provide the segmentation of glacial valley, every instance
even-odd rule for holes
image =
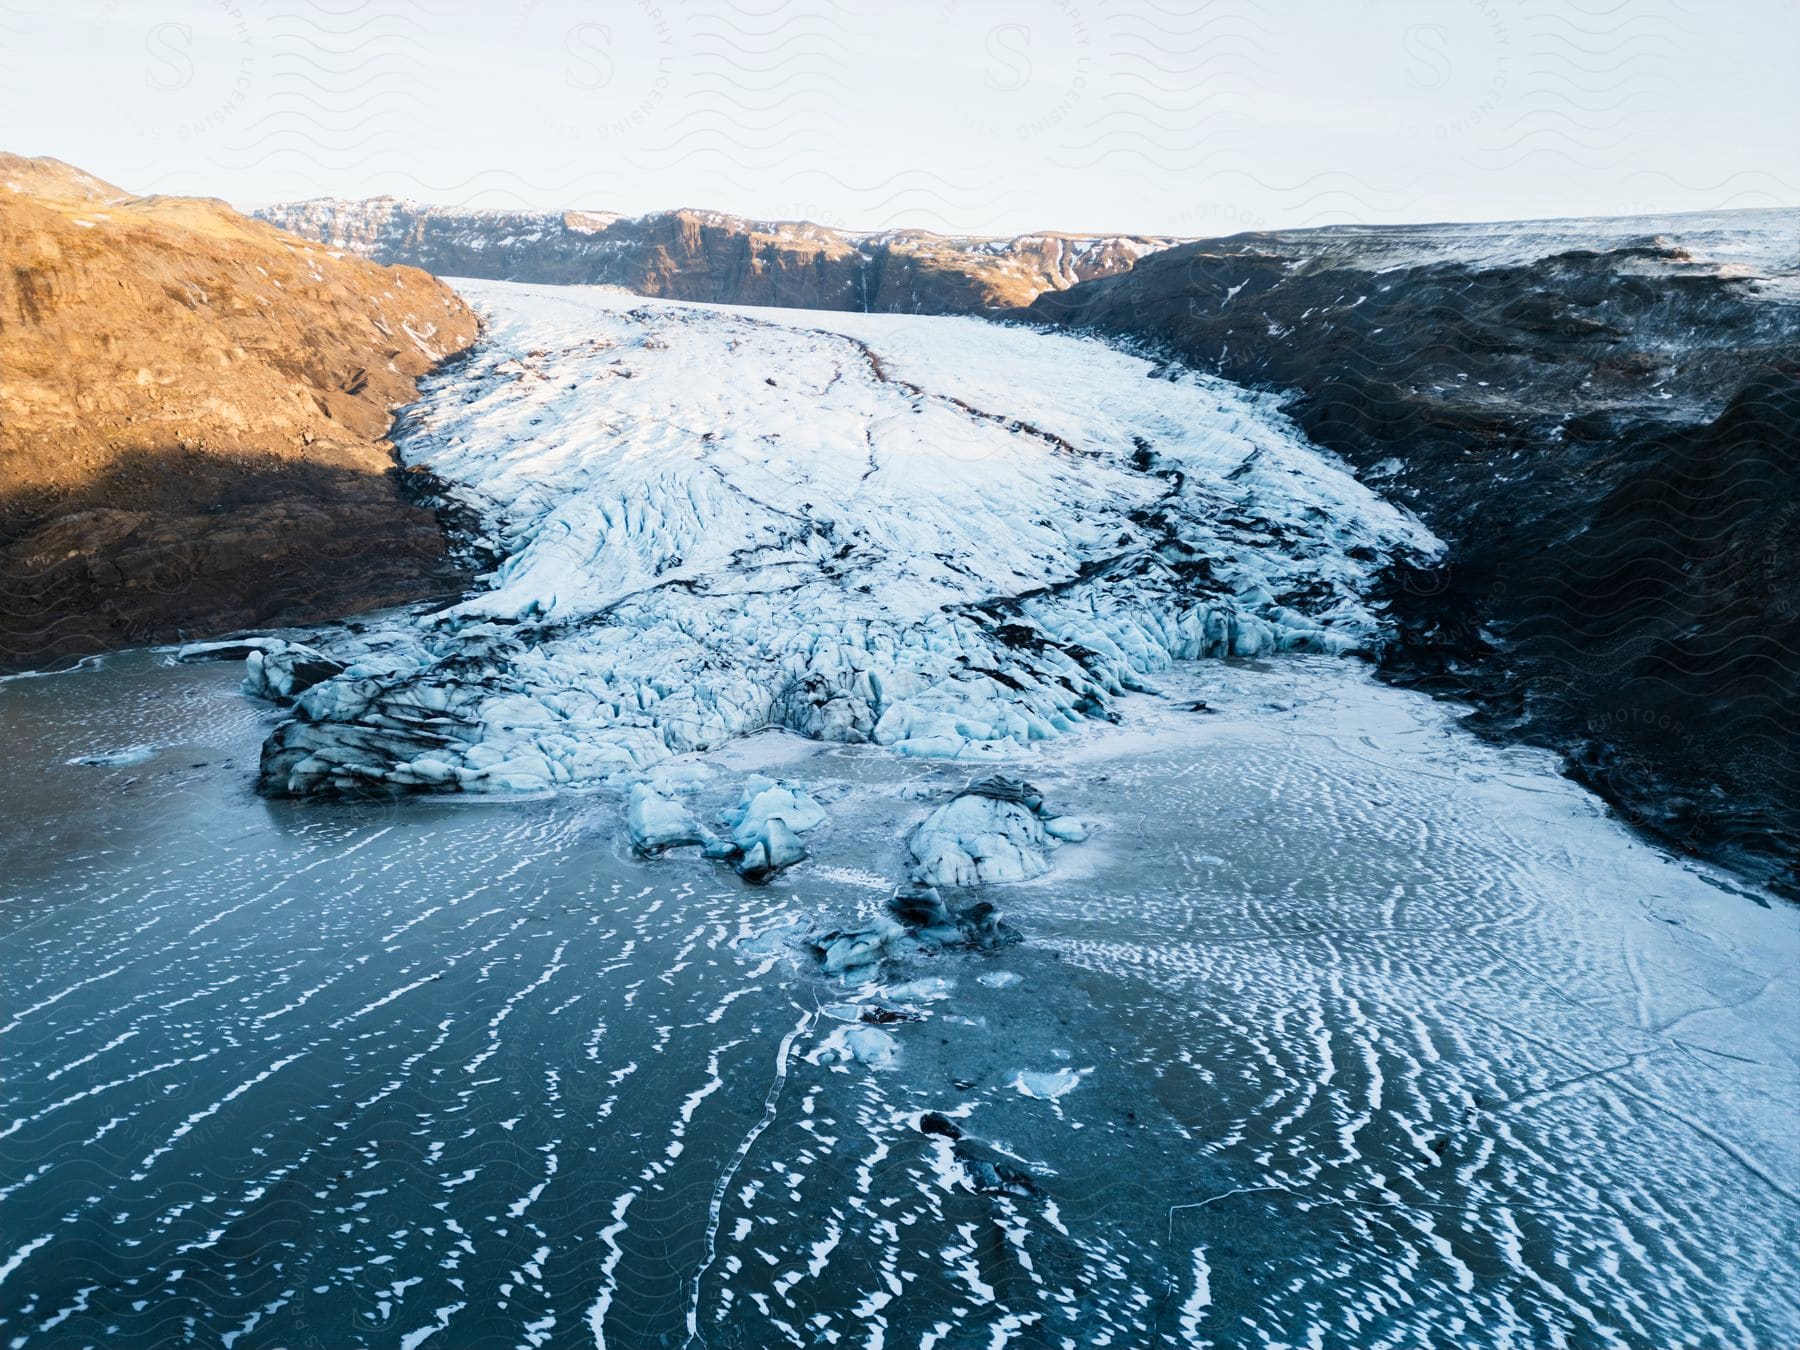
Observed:
[[[607,290],[459,282],[486,327],[468,358],[427,378],[393,434],[403,463],[439,483],[481,574],[461,597],[342,621],[92,657],[73,670],[0,679],[14,768],[0,789],[0,1321],[6,1344],[438,1346],[1285,1347],[1780,1345],[1799,1337],[1800,1150],[1793,1131],[1800,909],[1633,834],[1547,752],[1478,740],[1457,705],[1377,682],[1371,662],[1393,635],[1378,576],[1440,556],[1435,534],[1306,438],[1266,395],[1075,336],[959,318],[708,308]]]

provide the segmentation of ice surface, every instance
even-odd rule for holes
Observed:
[[[444,1321],[423,1346],[635,1346],[694,1317],[708,1346],[1136,1346],[1785,1347],[1800,1345],[1800,1145],[1791,1104],[1800,1064],[1800,911],[1633,836],[1544,754],[1477,741],[1443,705],[1328,657],[1185,665],[1158,677],[1167,696],[1116,699],[1121,719],[1040,747],[1029,774],[1047,795],[1109,824],[1041,881],[996,893],[1028,939],[995,958],[910,951],[849,993],[794,951],[820,924],[867,925],[883,894],[814,863],[751,891],[692,856],[649,861],[609,844],[615,808],[569,794],[487,810],[427,800],[398,811],[259,801],[242,791],[270,710],[236,695],[236,671],[128,651],[76,672],[0,684],[16,772],[0,776],[6,957],[0,964],[0,1134],[0,1341],[25,1349],[170,1343],[217,1344],[289,1293],[237,1346],[304,1342],[293,1328],[367,1328],[316,1342],[387,1344]],[[896,881],[906,870],[906,831],[973,775],[866,747],[835,747],[769,774],[802,782],[833,818],[807,838],[820,862]],[[923,1015],[879,1027],[900,1049],[891,1069],[817,1052],[832,1033],[885,1010]],[[690,811],[705,824],[737,801],[757,743],[797,744],[785,733],[732,743]],[[151,728],[163,750],[129,791],[67,758],[126,746]],[[1078,1088],[1050,1101],[1021,1094],[1017,1076],[1093,1067]],[[982,980],[999,965],[1024,977],[1005,989]],[[388,658],[332,645],[353,666]]]
[[[520,792],[635,779],[664,759],[772,726],[828,741],[876,741],[906,755],[995,758],[1068,733],[1179,659],[1285,651],[1356,652],[1379,641],[1380,623],[1362,599],[1372,574],[1396,552],[1435,550],[1430,534],[1307,443],[1265,400],[1210,378],[1147,379],[1151,364],[1088,340],[961,319],[776,312],[767,315],[639,300],[604,290],[479,283],[464,288],[487,316],[487,337],[469,362],[436,381],[403,430],[404,458],[429,467],[480,517],[499,564],[478,594],[445,612],[360,638],[342,673],[304,688],[264,754],[264,785],[277,792],[344,792],[376,787]],[[281,693],[289,654],[263,653],[259,680]]]

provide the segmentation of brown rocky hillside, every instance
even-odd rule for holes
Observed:
[[[478,321],[453,291],[423,272],[338,255],[210,200],[134,196],[57,161],[0,154],[0,666],[17,668],[114,646],[339,614],[443,590],[454,576],[435,515],[411,503],[385,437],[392,409],[414,398],[417,379],[474,340]]]

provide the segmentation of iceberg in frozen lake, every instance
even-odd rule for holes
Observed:
[[[931,813],[914,834],[910,844],[915,880],[930,886],[967,886],[1032,879],[1051,870],[1049,854],[1057,841],[1079,842],[1086,832],[1068,818],[1046,811],[1041,795],[1027,783],[995,775],[977,782]]]
[[[763,880],[803,859],[807,852],[799,836],[817,829],[828,820],[825,811],[804,789],[792,784],[778,783],[754,774],[744,787],[738,806],[727,815],[733,844],[741,855],[737,864],[739,872],[750,879]]]
[[[638,783],[631,786],[627,809],[627,829],[633,845],[641,853],[653,853],[669,847],[706,842],[706,836],[685,805],[656,791],[649,783]]]
[[[1372,574],[1397,554],[1436,551],[1430,533],[1311,446],[1261,397],[1197,374],[1177,375],[1096,342],[970,319],[731,310],[653,302],[603,289],[468,284],[490,327],[472,360],[435,381],[402,430],[402,456],[430,468],[481,521],[498,566],[462,604],[337,644],[328,652],[259,650],[259,687],[292,698],[292,715],[267,742],[261,767],[266,791],[295,794],[400,789],[524,792],[638,779],[663,759],[771,726],[826,740],[876,742],[903,754],[988,761],[1071,731],[1178,659],[1288,651],[1356,653],[1379,641],[1379,621],[1364,600]],[[803,828],[784,815],[781,829],[744,847],[789,852]],[[281,669],[290,658],[313,663],[295,680]]]

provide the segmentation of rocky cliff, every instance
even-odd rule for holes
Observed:
[[[980,313],[1028,304],[1039,294],[1128,270],[1139,257],[1177,242],[1166,238],[1045,233],[1006,238],[952,237],[917,231],[850,233],[802,222],[760,222],[715,212],[679,210],[634,217],[595,212],[534,213],[425,206],[392,198],[357,201],[325,199],[278,205],[257,214],[295,234],[385,263],[410,264],[441,275],[546,283],[613,284],[649,296],[714,303],[909,313]]]
[[[1279,390],[1305,431],[1415,510],[1453,545],[1444,568],[1392,576],[1389,601],[1405,636],[1385,658],[1390,677],[1474,701],[1479,728],[1555,747],[1623,812],[1676,844],[1788,874],[1800,852],[1800,211],[1746,211],[1709,216],[1488,226],[1354,227],[1246,235],[1184,246],[1147,258],[1132,272],[1040,298],[1023,317],[1120,337],[1238,380]]]
[[[0,666],[19,668],[117,645],[333,615],[442,590],[455,575],[435,515],[410,502],[385,437],[391,410],[413,398],[417,379],[474,340],[476,318],[452,291],[425,273],[339,256],[209,200],[136,197],[57,161],[0,155],[0,649]]]

